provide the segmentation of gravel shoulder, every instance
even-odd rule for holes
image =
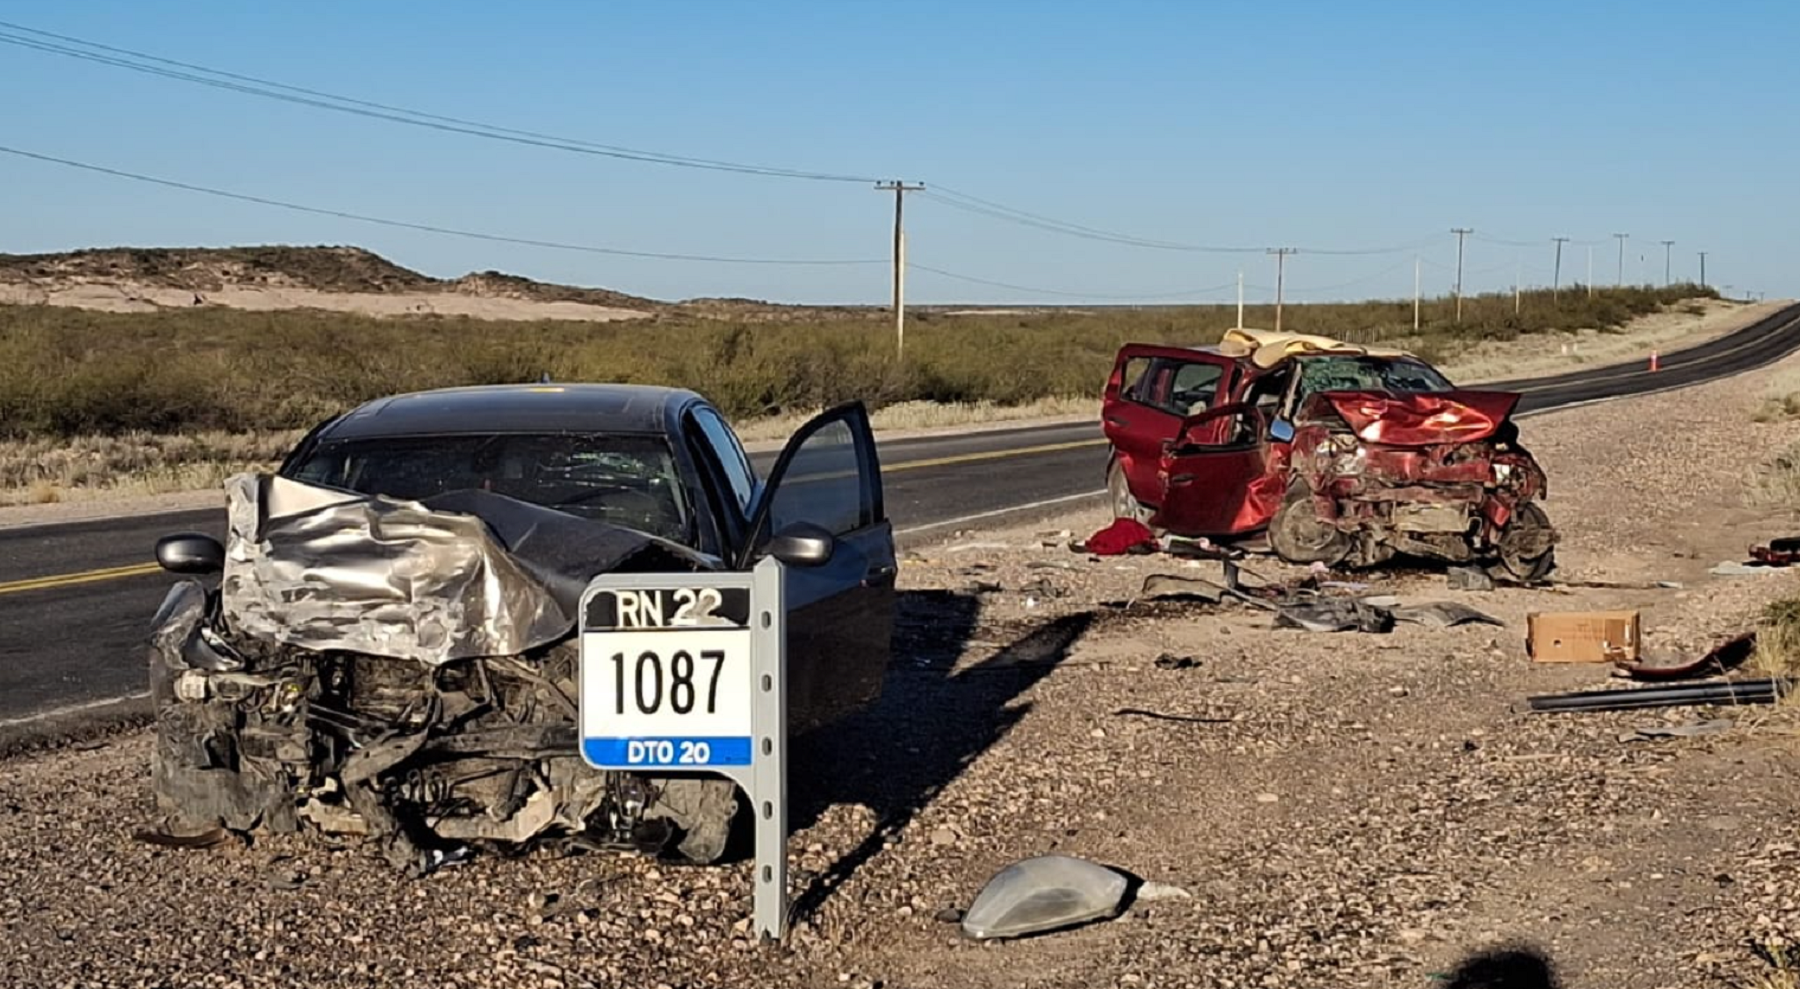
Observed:
[[[1572,989],[1727,986],[1767,969],[1744,945],[1752,933],[1800,936],[1793,714],[1782,708],[1531,717],[1513,709],[1528,694],[1608,685],[1603,668],[1534,666],[1523,654],[1528,611],[1638,607],[1650,647],[1690,649],[1748,627],[1765,600],[1800,593],[1800,571],[1731,579],[1706,570],[1795,525],[1793,516],[1745,506],[1744,482],[1764,455],[1800,440],[1800,422],[1750,422],[1768,377],[1800,365],[1796,358],[1745,378],[1530,418],[1522,432],[1552,478],[1547,509],[1564,535],[1559,576],[1629,583],[1677,581],[1681,588],[1447,591],[1441,576],[1416,571],[1355,576],[1407,601],[1459,600],[1506,623],[1441,629],[1404,625],[1387,635],[1276,631],[1257,610],[1166,603],[1126,613],[1105,603],[1130,599],[1152,572],[1217,577],[1217,568],[1149,557],[1095,560],[1066,547],[1107,520],[1091,509],[1033,525],[959,534],[908,555],[895,667],[876,710],[800,747],[793,846],[804,921],[785,949],[754,948],[748,940],[749,866],[683,870],[623,856],[484,858],[411,882],[365,852],[282,835],[207,850],[158,848],[131,837],[152,823],[144,730],[0,763],[0,983],[63,986],[1033,986],[1419,987],[1472,951],[1515,941],[1544,951]],[[1188,897],[1138,903],[1119,920],[1025,941],[978,946],[935,915],[968,904],[994,870],[1044,851],[1081,855],[1187,891]],[[1731,716],[1733,731],[1703,738],[1620,742],[1634,727]],[[1288,580],[1291,569],[1252,561],[1254,576]]]

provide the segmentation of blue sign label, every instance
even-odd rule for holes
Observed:
[[[664,768],[746,766],[752,763],[752,740],[748,737],[668,737],[664,738],[585,738],[582,742],[583,753],[589,763],[607,768]]]

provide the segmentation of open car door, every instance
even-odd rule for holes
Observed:
[[[1249,532],[1266,525],[1280,501],[1281,492],[1268,474],[1267,418],[1251,404],[1234,403],[1184,419],[1176,441],[1166,449],[1160,461],[1159,478],[1164,496],[1152,524],[1182,536],[1226,536]]]
[[[780,554],[786,563],[790,732],[800,733],[836,721],[872,703],[880,694],[890,655],[898,560],[890,522],[885,515],[879,463],[865,406],[858,401],[831,409],[806,423],[792,436],[753,501],[747,539],[738,563],[746,568],[765,555]]]

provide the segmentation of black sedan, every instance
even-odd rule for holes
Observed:
[[[575,720],[581,680],[575,602],[589,578],[609,572],[744,571],[769,554],[787,563],[790,730],[803,734],[873,703],[887,668],[897,562],[873,438],[860,402],[831,409],[798,429],[766,478],[757,475],[725,416],[693,391],[645,386],[546,383],[446,389],[381,398],[321,424],[304,437],[272,476],[244,475],[228,483],[229,541],[176,535],[157,547],[164,567],[185,574],[224,573],[214,588],[190,580],[174,587],[154,623],[151,676],[159,723],[154,789],[172,829],[301,829],[368,834],[395,863],[420,872],[465,847],[533,841],[672,851],[693,862],[721,855],[737,802],[731,782],[694,773],[603,773],[580,761]]]

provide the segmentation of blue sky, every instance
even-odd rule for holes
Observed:
[[[1693,277],[1703,249],[1711,282],[1775,297],[1797,295],[1793,250],[1800,144],[1799,7],[1788,3],[1308,2],[939,2],[695,0],[491,3],[462,0],[254,4],[181,0],[7,0],[0,20],[178,60],[376,102],[630,148],[863,177],[904,178],[1062,221],[1154,241],[1254,248],[1243,255],[1143,248],[1050,232],[914,195],[907,203],[910,302],[1168,301],[1170,295],[1228,301],[1240,266],[1252,301],[1271,298],[1275,263],[1261,249],[1289,245],[1288,299],[1410,296],[1417,253],[1427,294],[1447,291],[1454,277],[1455,226],[1473,227],[1464,268],[1468,292],[1550,282],[1554,235],[1566,235],[1563,281],[1585,278],[1589,246],[1599,283],[1618,277],[1617,232],[1626,232],[1625,280],[1661,281],[1666,239],[1672,239],[1674,277]],[[338,210],[524,238],[668,253],[878,261],[842,266],[739,265],[634,259],[461,239],[226,201],[0,154],[0,250],[14,253],[111,246],[356,243],[435,276],[489,268],[666,298],[723,295],[803,302],[884,302],[893,198],[859,182],[821,182],[709,172],[492,142],[212,89],[0,44],[0,145],[196,184]],[[1060,294],[957,281],[924,268]],[[1394,248],[1361,256],[1310,251]]]

